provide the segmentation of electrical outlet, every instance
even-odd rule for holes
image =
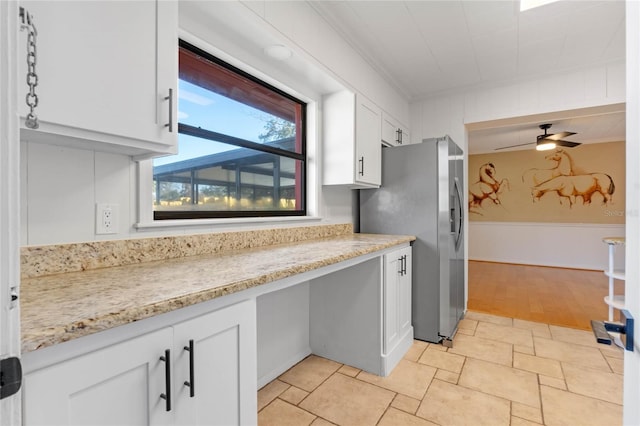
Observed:
[[[96,206],[96,234],[116,234],[118,229],[118,204],[112,204],[98,203]]]

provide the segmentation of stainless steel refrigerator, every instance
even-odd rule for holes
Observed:
[[[463,223],[464,214],[463,199],[464,190],[463,167],[463,151],[447,135],[441,138],[425,139],[422,143],[386,148],[382,149],[382,183],[379,189],[359,190],[360,223],[359,228],[362,233],[409,234],[418,237],[413,244],[412,321],[416,339],[450,345],[464,311],[464,279],[465,269]]]

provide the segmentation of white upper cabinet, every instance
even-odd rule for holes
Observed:
[[[323,97],[323,185],[346,185],[356,188],[364,188],[379,187],[381,183],[381,142],[380,130],[381,110],[362,95],[347,91],[342,91]]]
[[[177,147],[177,84],[178,74],[177,43],[178,9],[176,1],[103,1],[26,1],[21,3],[32,16],[37,30],[35,69],[37,80],[35,92],[39,100],[35,112],[39,120],[39,128],[35,130],[26,128],[24,119],[29,111],[25,99],[28,89],[26,81],[27,69],[27,30],[21,31],[21,47],[19,52],[20,80],[20,115],[22,120],[21,139],[27,141],[69,145],[77,147],[137,156],[141,158],[173,152]]]
[[[382,124],[381,133],[381,139],[384,144],[388,146],[396,146],[410,143],[410,135],[407,127],[402,125],[392,117],[383,111],[381,123]]]

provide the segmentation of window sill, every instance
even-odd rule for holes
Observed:
[[[285,224],[293,222],[319,222],[323,218],[314,216],[290,216],[286,217],[263,217],[211,219],[166,220],[135,223],[134,227],[141,231],[151,229],[184,228],[201,226],[224,225],[233,225],[238,224],[240,225],[255,224],[255,225],[268,223],[275,224]]]

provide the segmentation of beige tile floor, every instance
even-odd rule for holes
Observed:
[[[606,426],[622,424],[623,350],[614,346],[597,345],[591,332],[472,312],[468,312],[461,323],[452,348],[416,341],[404,358],[388,377],[382,378],[343,364],[311,355],[258,391],[258,425],[378,425],[382,426],[443,425],[508,425],[515,426],[538,425]]]

